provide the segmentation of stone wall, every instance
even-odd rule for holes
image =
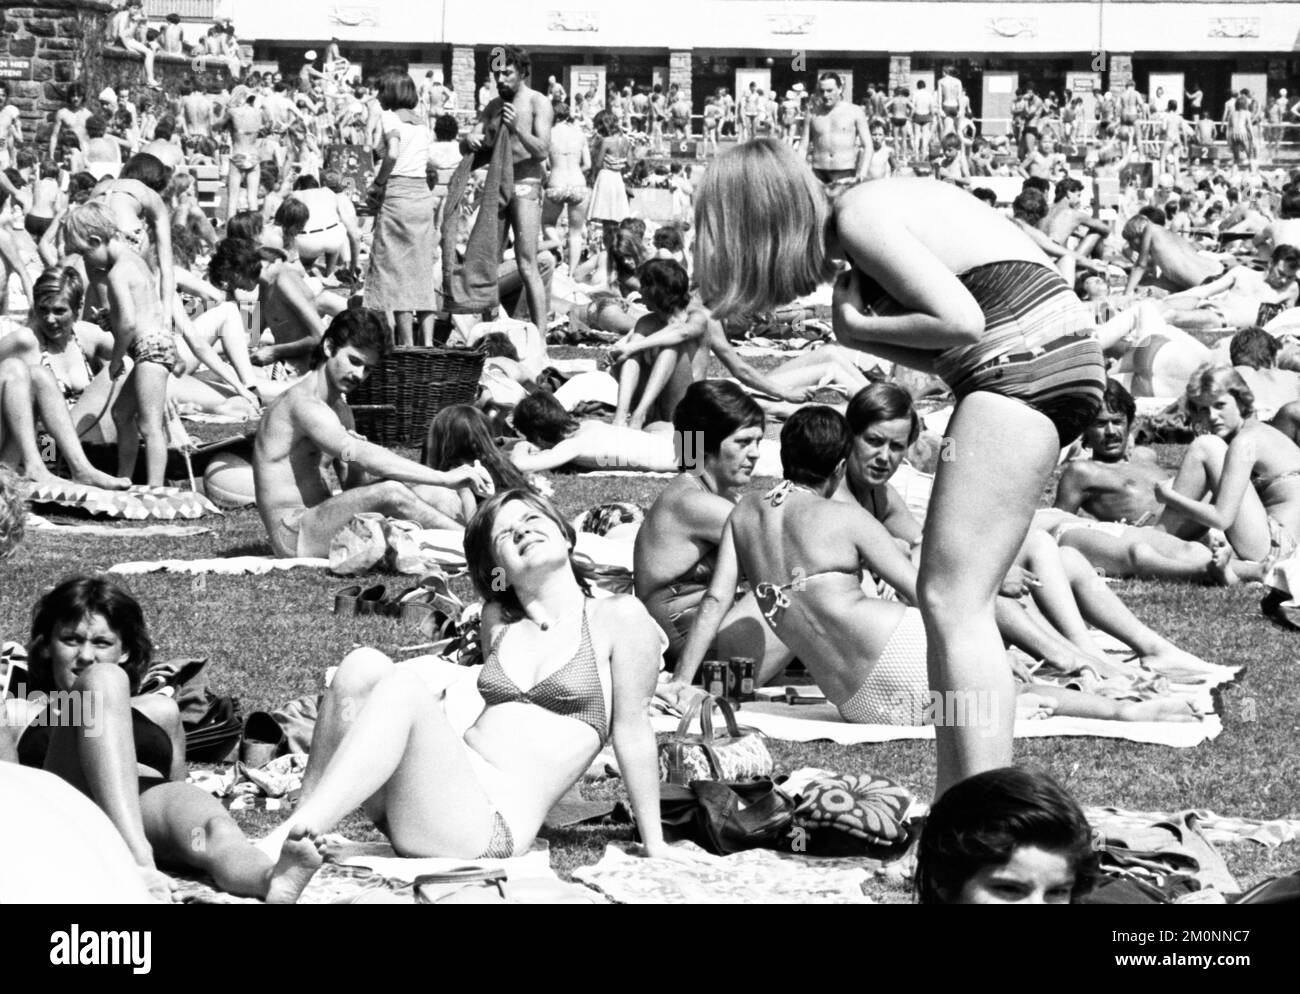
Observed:
[[[39,141],[47,140],[53,114],[62,104],[67,84],[96,72],[100,67],[102,43],[113,5],[102,0],[43,0],[35,5],[0,1],[0,67],[10,91],[11,102],[20,110],[24,136]]]
[[[69,83],[80,82],[91,97],[107,86],[129,86],[133,100],[161,92],[144,87],[143,58],[107,44],[107,26],[115,7],[104,0],[40,0],[37,4],[0,0],[0,77],[9,87],[11,101],[19,110],[25,140],[46,144],[55,112],[64,104]],[[216,91],[230,86],[229,70],[222,64],[193,65],[191,59],[177,56],[158,56],[156,71],[167,92],[175,94],[183,77],[192,76],[210,90]]]

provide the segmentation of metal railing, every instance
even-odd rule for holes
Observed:
[[[196,20],[213,21],[215,12],[215,0],[145,0],[144,9],[150,20],[161,20],[171,13],[177,14],[184,20]]]

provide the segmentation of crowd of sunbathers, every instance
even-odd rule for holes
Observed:
[[[356,296],[362,237],[340,181],[298,148],[294,171],[254,167],[268,189],[244,180],[253,150],[301,117],[275,83],[230,94],[199,144],[168,129],[198,112],[158,119],[149,138],[112,140],[133,155],[101,176],[40,165],[31,211],[51,209],[35,244],[45,266],[32,281],[13,233],[0,230],[0,250],[24,279],[30,317],[0,335],[0,459],[42,481],[41,423],[76,481],[108,488],[128,486],[143,444],[148,483],[162,484],[173,404],[260,417],[250,472],[258,509],[275,555],[319,557],[356,513],[376,512],[429,528],[458,528],[481,612],[483,712],[467,731],[452,729],[433,672],[362,648],[345,657],[322,701],[299,806],[271,838],[254,846],[215,799],[185,782],[184,737],[173,701],[138,692],[152,665],[145,610],[123,587],[99,577],[69,577],[36,604],[28,646],[33,684],[60,707],[89,691],[98,703],[95,735],[42,709],[6,726],[0,756],[53,773],[92,799],[116,832],[99,834],[84,880],[124,889],[123,860],[143,871],[133,885],[164,899],[171,888],[159,865],[204,870],[224,891],[274,901],[295,901],[321,864],[325,833],[361,806],[402,855],[495,859],[526,853],[550,809],[611,742],[648,857],[690,861],[662,840],[651,698],[688,708],[705,658],[752,657],[765,684],[798,658],[846,722],[922,724],[936,693],[988,692],[989,727],[938,725],[937,802],[922,842],[918,892],[924,901],[1069,900],[1086,890],[1093,868],[1079,807],[1046,777],[1009,770],[1015,717],[1056,714],[1126,721],[1199,721],[1186,703],[1154,695],[1094,695],[1038,679],[1005,652],[1010,645],[1064,673],[1120,677],[1092,629],[1125,643],[1144,671],[1198,673],[1206,664],[1142,622],[1097,574],[1223,585],[1257,579],[1294,552],[1300,531],[1300,385],[1289,326],[1300,256],[1287,225],[1300,214],[1300,186],[1245,174],[1179,177],[1119,204],[1113,224],[1082,208],[1079,180],[1030,177],[1007,215],[956,184],[896,176],[834,189],[786,142],[757,136],[712,160],[681,226],[647,232],[614,209],[629,148],[618,121],[597,117],[595,157],[560,102],[529,89],[527,54],[511,48],[497,90],[470,134],[432,141],[414,111],[428,102],[404,73],[378,81],[379,175],[370,193],[390,249],[413,234],[404,184],[446,184],[434,145],[471,153],[501,138],[516,153],[515,198],[507,206],[516,248],[500,277],[533,319],[466,329],[490,367],[479,403],[440,411],[416,460],[359,436],[347,401],[396,340],[424,337],[434,323],[422,304],[366,307],[370,286],[403,272],[389,250]],[[550,364],[542,334],[550,313],[533,182],[583,192],[597,213],[569,217],[569,265],[607,278],[586,319],[621,336],[606,357],[614,379],[611,419],[578,420],[558,395],[537,385]],[[575,529],[537,488],[534,474],[568,466],[672,473],[634,535],[634,594],[595,596],[594,578],[574,553]],[[765,373],[738,356],[729,330],[829,286],[835,341]],[[1200,433],[1174,471],[1134,441],[1138,400],[1178,401]],[[217,132],[229,131],[230,208],[219,239],[183,179]],[[1220,199],[1248,252],[1204,252],[1173,221]],[[942,432],[932,432],[891,369],[912,369],[954,400]],[[48,777],[24,779],[2,763],[0,773],[47,815],[86,805]],[[74,89],[59,122],[87,152],[104,135]],[[907,501],[893,482],[908,457],[935,471],[928,506]],[[751,487],[768,419],[780,418],[780,480]],[[1001,804],[1039,806],[1054,827],[1042,837],[1010,833]],[[81,441],[92,426],[117,447],[116,475],[92,467]],[[1054,507],[1039,508],[1039,494],[1065,451]],[[600,221],[603,247],[583,262],[582,230]],[[464,205],[443,216],[439,194],[424,225],[466,219]],[[181,294],[216,305],[190,317]],[[492,383],[518,387],[505,412]],[[848,402],[812,403],[826,385]],[[259,304],[251,336],[242,301]],[[1227,354],[1203,340],[1223,328]],[[65,828],[93,836],[104,819]],[[736,380],[712,378],[714,357]]]

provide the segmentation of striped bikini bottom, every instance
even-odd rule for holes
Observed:
[[[1103,358],[1091,313],[1056,271],[1040,263],[1011,259],[977,266],[957,277],[983,311],[986,328],[977,343],[939,352],[932,369],[953,391],[958,400],[979,390],[1015,399],[1047,416],[1055,424],[1062,448],[1077,438],[1100,410],[1105,382]],[[862,274],[863,296],[875,314],[899,314],[905,310],[868,276]]]
[[[940,353],[935,362],[935,371],[950,387],[958,399],[977,391],[991,392],[1019,401],[1047,416],[1056,427],[1062,448],[1074,441],[1100,410],[1106,379],[1101,347],[1093,335],[1095,325],[1087,309],[1055,270],[1038,263],[1016,260],[981,265],[957,277],[976,300],[985,316],[985,331],[978,343]]]

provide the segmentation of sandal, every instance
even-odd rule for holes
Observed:
[[[353,615],[358,613],[358,599],[362,592],[362,588],[358,585],[351,585],[335,591],[333,613],[338,614]]]
[[[368,587],[360,593],[356,601],[356,614],[366,616],[384,616],[387,612],[385,602],[386,585],[381,584]]]

